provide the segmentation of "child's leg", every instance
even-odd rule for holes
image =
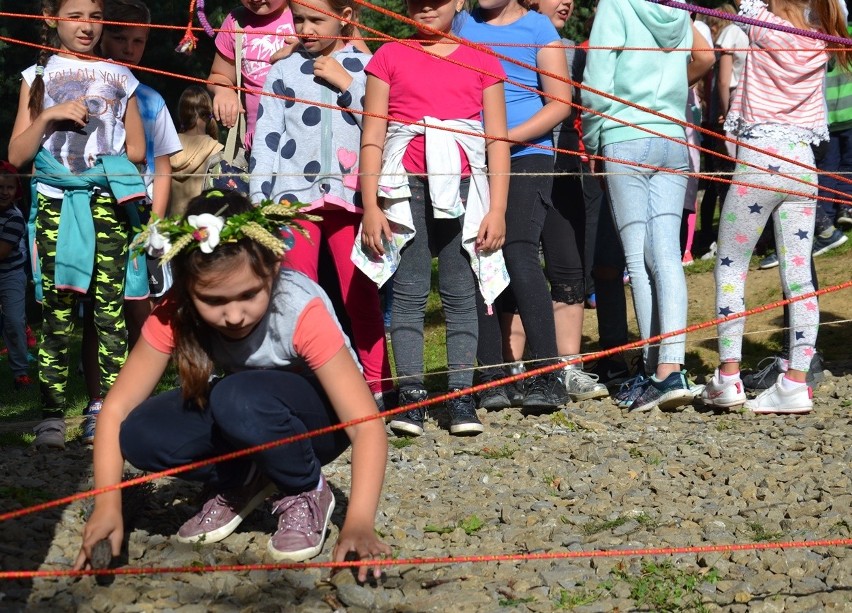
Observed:
[[[39,194],[37,200],[39,209],[36,224],[36,240],[42,277],[43,306],[42,337],[39,343],[38,359],[42,412],[44,418],[64,418],[66,398],[65,393],[68,375],[68,346],[74,326],[74,317],[73,310],[76,304],[76,296],[70,292],[57,290],[54,284],[56,247],[62,199],[51,199]]]
[[[715,270],[717,316],[726,316],[745,311],[745,281],[751,256],[756,245],[770,216],[781,200],[781,196],[772,190],[733,185],[729,191],[723,205],[717,243],[718,249]],[[745,325],[744,317],[719,324],[718,328],[720,361],[737,363],[741,361],[742,336]],[[738,164],[733,180],[779,187],[778,178],[770,175],[756,175],[751,167]],[[776,163],[776,158],[741,147],[739,160],[765,168]],[[749,142],[759,148],[764,140],[756,139]]]
[[[391,335],[394,357],[400,390],[423,388],[423,372],[424,322],[426,305],[431,281],[431,262],[430,237],[426,219],[426,182],[418,178],[409,178],[411,192],[410,204],[416,235],[402,250],[399,266],[393,277],[394,298],[392,308]]]
[[[120,442],[123,455],[133,465],[143,470],[158,471],[296,435],[338,423],[336,416],[319,390],[303,377],[293,373],[272,370],[241,372],[224,378],[212,387],[208,406],[203,410],[185,405],[178,389],[148,399],[130,414],[121,427]],[[284,495],[303,492],[315,487],[319,480],[321,466],[331,462],[350,445],[344,431],[335,432],[286,445],[277,446],[249,457],[212,465],[181,474],[185,478],[203,481],[219,491],[243,485],[254,461]],[[162,423],[170,423],[170,428],[163,429]]]
[[[297,231],[292,229],[294,242],[292,248],[288,249],[283,261],[283,265],[306,275],[314,282],[318,282],[319,249],[322,237],[322,231],[317,223],[309,221],[300,221],[296,222],[308,233],[309,238]]]
[[[354,265],[350,257],[352,246],[355,242],[361,216],[342,209],[323,211],[323,229],[330,254],[335,266],[345,308],[350,320],[354,346],[364,370],[365,377],[372,392],[379,392],[392,389],[393,385],[386,347],[383,322],[377,286]]]
[[[461,236],[464,218],[434,220],[431,214],[432,206],[427,196],[427,222],[430,226],[433,245],[438,257],[439,289],[446,322],[446,346],[448,366],[448,389],[463,389],[471,386],[473,379],[473,367],[477,350],[478,330],[475,295],[477,291],[476,280],[468,259],[461,246]],[[466,200],[470,181],[464,180],[461,185],[461,197]]]
[[[127,333],[124,314],[124,294],[129,224],[123,212],[113,200],[99,197],[92,204],[92,215],[97,239],[95,265],[92,283],[94,300],[93,309],[94,321],[98,334],[98,355],[100,370],[101,398],[111,388],[127,356]]]
[[[25,307],[26,273],[23,267],[0,273],[0,307],[2,307],[3,338],[7,348],[11,371],[14,377],[26,375],[28,370]]]

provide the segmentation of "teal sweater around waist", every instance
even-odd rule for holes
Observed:
[[[57,288],[84,293],[89,289],[94,268],[96,238],[91,209],[91,201],[95,188],[107,191],[114,197],[118,205],[124,205],[132,228],[140,228],[141,222],[136,202],[148,198],[144,183],[135,166],[124,156],[100,156],[93,167],[82,173],[75,174],[58,162],[54,156],[42,147],[34,160],[35,174],[32,183],[32,206],[29,221],[29,235],[34,243],[38,210],[36,195],[36,183],[42,183],[64,191],[56,247],[54,284]],[[128,299],[148,297],[147,267],[144,258],[128,253],[125,295]],[[36,297],[41,300],[41,273],[38,253],[33,243],[31,250]]]
[[[692,45],[692,30],[688,12],[675,8],[665,7],[642,0],[600,0],[590,38],[583,84],[588,87],[684,121],[688,88],[686,67],[691,55],[685,51],[623,51],[601,49],[595,47],[626,47],[690,49]],[[599,153],[604,145],[654,136],[648,132],[633,126],[639,125],[664,135],[684,139],[684,128],[677,123],[583,89],[582,104],[604,116],[583,112],[584,145],[591,154]]]

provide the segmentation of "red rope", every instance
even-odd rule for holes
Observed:
[[[78,570],[64,569],[60,570],[0,571],[0,579],[19,579],[94,576],[114,576],[189,573],[197,574],[212,572],[243,572],[257,570],[271,571],[276,570],[296,570],[312,568],[337,569],[366,566],[371,567],[417,566],[422,565],[507,562],[522,562],[565,559],[620,558],[644,556],[663,556],[685,554],[720,553],[747,551],[833,547],[847,547],[852,545],[852,538],[799,541],[742,543],[696,546],[584,551],[557,551],[551,552],[415,558],[383,559],[366,559],[338,562],[267,563],[236,565],[208,565],[169,567],[129,567],[109,569]]]

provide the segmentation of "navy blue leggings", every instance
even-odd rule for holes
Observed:
[[[253,370],[229,375],[213,385],[207,407],[203,410],[183,400],[179,389],[163,393],[147,400],[129,414],[120,430],[120,445],[123,455],[133,466],[146,471],[159,471],[329,426],[340,422],[318,385],[304,377],[290,372],[271,370]],[[272,448],[253,455],[181,473],[182,478],[204,482],[217,490],[243,485],[253,461],[284,494],[302,493],[317,486],[321,467],[338,457],[349,445],[349,440],[343,429],[331,433]]]

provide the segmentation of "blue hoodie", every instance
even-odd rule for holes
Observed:
[[[691,49],[693,37],[689,12],[676,8],[665,7],[643,0],[600,0],[591,34],[583,81],[584,85],[684,121],[688,88],[686,67],[691,55],[685,51],[627,51],[598,49],[594,47],[646,47]],[[631,124],[627,125],[587,112],[583,113],[584,144],[590,153],[598,154],[604,145],[655,136],[632,125],[639,125],[664,135],[684,139],[684,128],[670,121],[627,105],[592,93],[584,89],[582,93],[582,103],[586,107]]]

